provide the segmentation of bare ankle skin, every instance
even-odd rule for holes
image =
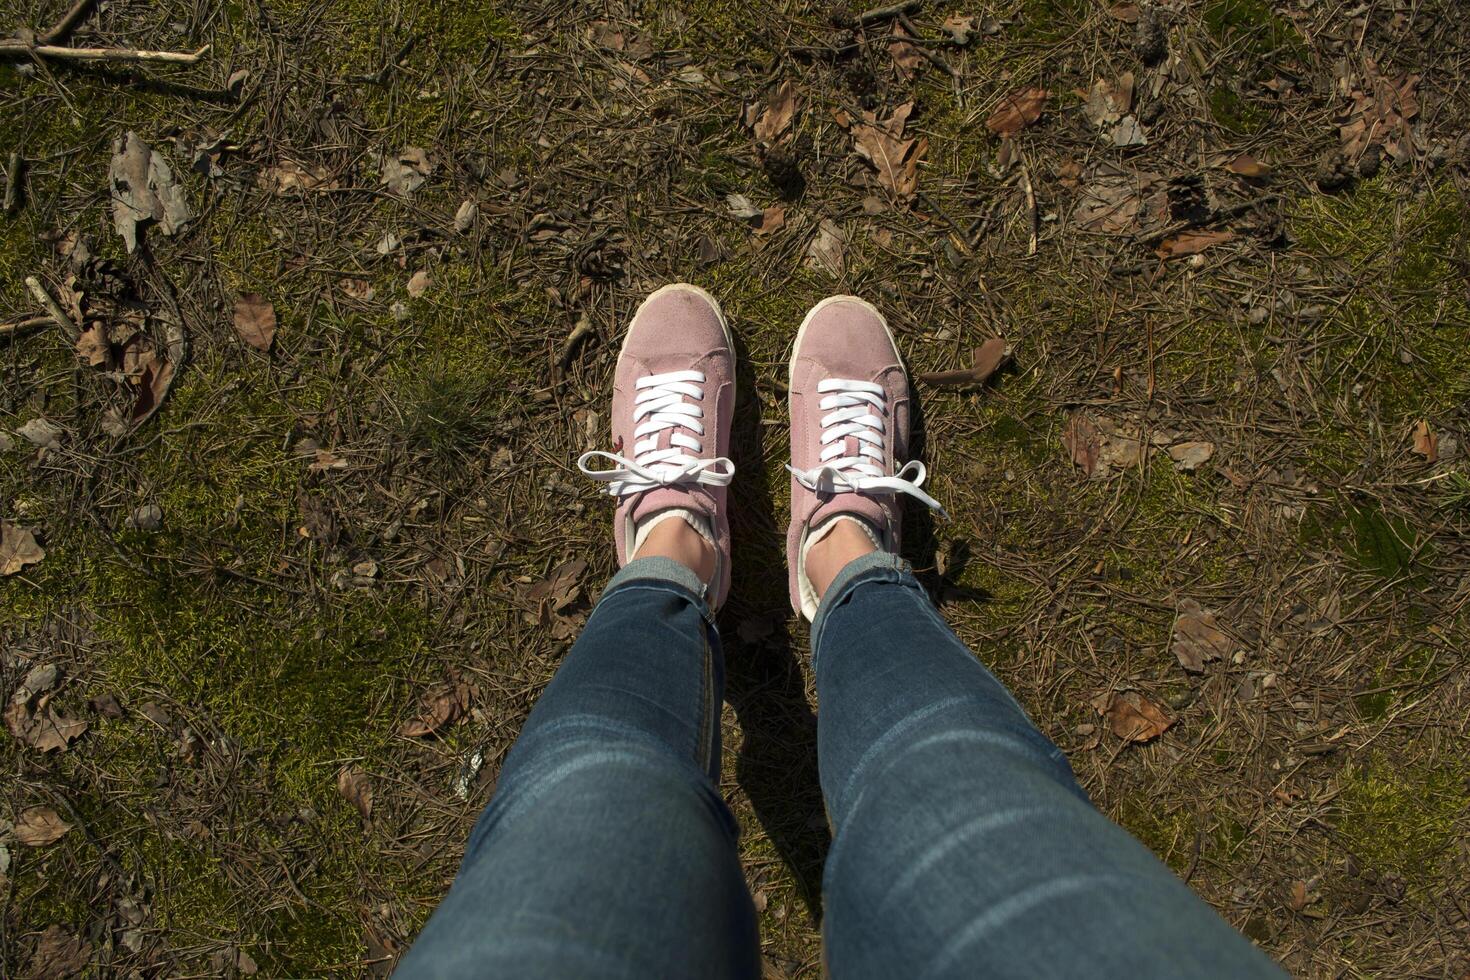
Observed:
[[[653,527],[634,558],[662,557],[670,558],[691,569],[707,585],[711,582],[715,569],[715,553],[709,542],[682,519],[673,518],[665,520]]]
[[[824,595],[831,583],[849,562],[877,550],[868,534],[852,520],[839,520],[835,527],[808,551],[805,563],[806,574],[819,598]]]

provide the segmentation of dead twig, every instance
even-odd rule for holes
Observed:
[[[45,326],[54,322],[50,315],[29,318],[12,323],[0,324],[0,338],[7,337],[13,337]]]
[[[63,60],[140,62],[196,64],[211,47],[207,44],[194,52],[182,52],[113,48],[77,48],[53,45],[30,45],[16,41],[0,42],[0,57],[33,57]]]
[[[40,43],[46,45],[53,45],[60,42],[70,35],[93,5],[94,0],[76,0],[72,6],[62,18],[51,28],[37,38]]]
[[[907,37],[894,36],[896,40],[901,40],[907,43],[933,65],[943,71],[955,81],[959,80],[959,73],[945,58],[933,51],[928,46],[931,42],[921,36],[918,30],[904,13],[900,12],[896,15],[898,21],[907,33]]]
[[[18,151],[12,151],[9,156],[3,204],[3,211],[8,214],[14,213],[18,205],[23,162]]]
[[[52,321],[65,332],[69,339],[74,343],[80,338],[80,329],[50,293],[35,276],[28,276],[24,281],[33,296],[48,312]]]
[[[1028,256],[1034,256],[1038,249],[1039,223],[1037,206],[1034,188],[1026,161],[1023,155],[1020,161],[1020,170],[1029,218],[1029,229]]]
[[[902,2],[870,9],[859,14],[857,18],[859,24],[864,25],[896,17],[901,14],[916,10],[922,6],[922,0],[905,0]]]

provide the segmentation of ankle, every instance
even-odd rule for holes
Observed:
[[[823,537],[810,547],[805,558],[805,574],[820,600],[834,580],[850,562],[878,550],[870,533],[853,519],[837,519],[834,525]]]
[[[716,554],[711,542],[684,519],[671,517],[660,522],[650,529],[632,558],[667,557],[689,568],[707,585],[711,583],[715,574]]]

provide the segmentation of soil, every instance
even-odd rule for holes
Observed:
[[[952,522],[911,513],[905,549],[947,619],[1063,749],[1092,798],[1294,974],[1306,977],[1470,976],[1470,334],[1466,23],[1459,0],[1342,4],[1257,0],[913,2],[900,16],[811,0],[498,3],[116,0],[84,10],[53,44],[203,53],[195,64],[82,62],[0,47],[0,151],[7,201],[0,231],[0,678],[7,730],[0,742],[0,975],[386,975],[444,893],[507,750],[612,570],[609,499],[575,472],[577,454],[606,446],[609,383],[621,330],[642,295],[666,281],[694,280],[721,299],[741,347],[732,600],[721,615],[728,674],[723,791],[736,813],[770,976],[820,976],[820,870],[830,841],[818,786],[807,634],[786,603],[784,357],[804,309],[828,293],[857,292],[882,307],[918,380],[922,457]],[[0,30],[45,32],[67,12],[61,0],[16,0]],[[23,282],[32,276],[63,308],[64,330]],[[114,218],[134,206],[139,244],[129,252]]]

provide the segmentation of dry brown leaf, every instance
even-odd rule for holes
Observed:
[[[1108,8],[1108,15],[1121,22],[1129,24],[1136,24],[1141,16],[1141,11],[1138,5],[1134,3],[1117,3]]]
[[[1004,97],[986,121],[987,128],[999,136],[1013,136],[1040,118],[1050,93],[1044,88],[1032,87],[1015,91]]]
[[[276,315],[272,304],[257,293],[247,293],[239,296],[235,304],[233,321],[235,330],[242,340],[258,350],[268,351],[271,347],[277,326]]]
[[[0,522],[0,577],[14,575],[26,567],[41,562],[45,557],[45,551],[38,544],[31,530],[5,522]]]
[[[1213,246],[1229,242],[1235,238],[1234,232],[1227,230],[1212,231],[1208,230],[1190,230],[1165,239],[1156,250],[1156,254],[1165,259],[1185,257],[1195,255]]]
[[[366,772],[356,766],[348,766],[339,771],[337,778],[337,788],[339,793],[357,809],[364,821],[370,820],[373,802],[373,789]]]
[[[876,170],[879,183],[900,199],[908,199],[916,193],[918,166],[927,152],[927,139],[905,139],[903,135],[907,120],[913,109],[913,102],[907,102],[897,107],[884,119],[878,119],[874,113],[864,111],[862,121],[853,122],[851,127],[855,150]]]
[[[322,472],[346,469],[349,465],[347,461],[326,449],[318,449],[315,453],[314,461],[307,467],[310,472]]]
[[[421,297],[427,290],[431,284],[431,276],[428,270],[422,269],[414,273],[407,282],[406,291],[411,298]]]
[[[1166,708],[1136,690],[1106,693],[1093,700],[1093,706],[1099,715],[1105,718],[1113,735],[1130,742],[1144,743],[1159,737],[1175,723],[1176,719]]]
[[[1437,434],[1433,432],[1427,420],[1420,419],[1416,424],[1413,430],[1413,452],[1424,457],[1426,462],[1433,463],[1438,460],[1439,439]]]
[[[1166,182],[1156,174],[1126,170],[1109,166],[1096,169],[1090,176],[1080,195],[1073,219],[1083,230],[1109,233],[1145,231],[1163,226],[1169,219],[1169,205]]]
[[[435,734],[458,720],[467,710],[470,693],[468,684],[456,676],[448,680],[434,684],[421,696],[419,717],[401,724],[398,734],[410,738],[423,737]]]
[[[292,160],[282,160],[279,164],[263,169],[258,177],[259,185],[277,196],[288,197],[298,197],[310,192],[336,190],[339,186],[338,182],[331,178],[330,171],[320,167],[308,168]]]
[[[1100,127],[1118,123],[1132,108],[1134,93],[1134,75],[1130,72],[1123,72],[1115,82],[1099,78],[1091,88],[1083,108],[1084,113],[1093,124]]]
[[[76,345],[78,356],[91,367],[104,367],[109,361],[110,347],[105,326],[99,321],[94,321],[81,333]]]
[[[1223,659],[1231,655],[1234,645],[1228,636],[1218,628],[1215,614],[1202,608],[1195,600],[1186,598],[1180,602],[1173,630],[1172,650],[1184,670],[1194,673],[1202,673],[1205,663]]]
[[[1339,130],[1343,156],[1354,162],[1371,146],[1378,145],[1396,160],[1403,161],[1413,157],[1414,147],[1411,123],[1419,114],[1417,95],[1418,75],[1404,75],[1392,80],[1382,75],[1373,59],[1365,58],[1363,86],[1351,91],[1352,103]]]
[[[174,374],[174,366],[162,356],[152,351],[146,351],[138,355],[137,362],[138,371],[135,382],[138,386],[138,396],[133,409],[132,418],[136,423],[151,415],[168,391]]]
[[[918,374],[918,380],[937,387],[966,387],[983,385],[1009,356],[1010,349],[1004,338],[989,338],[973,351],[971,367],[959,370]]]
[[[548,577],[525,588],[524,596],[533,604],[548,603],[552,612],[560,612],[577,601],[581,594],[579,582],[587,567],[587,562],[580,559],[574,559],[564,562],[555,568]]]
[[[791,127],[797,107],[797,102],[794,84],[789,78],[783,82],[769,95],[766,106],[757,119],[753,127],[755,137],[763,143],[773,144]]]
[[[396,195],[407,196],[420,187],[434,170],[435,163],[425,150],[416,146],[406,146],[396,154],[380,156],[380,182]]]
[[[845,258],[847,243],[847,235],[840,225],[828,218],[823,218],[819,224],[817,233],[809,243],[803,263],[809,268],[837,277],[841,276],[845,267]]]
[[[1225,168],[1231,172],[1248,179],[1257,180],[1265,180],[1272,175],[1272,168],[1249,154],[1241,153],[1225,164]]]
[[[784,226],[786,219],[786,213],[784,205],[777,204],[765,209],[754,229],[757,235],[768,235],[780,230]]]
[[[911,41],[911,37],[901,24],[894,24],[893,37],[888,46],[888,52],[898,74],[905,79],[913,78],[918,68],[926,62],[924,55]]]
[[[1214,452],[1214,444],[1206,441],[1188,441],[1175,444],[1168,448],[1168,452],[1178,470],[1185,472],[1192,472],[1210,459]]]
[[[14,828],[14,835],[19,842],[30,847],[41,847],[53,843],[72,829],[72,825],[63,820],[54,809],[46,806],[32,806],[21,811]]]
[[[341,278],[339,282],[339,286],[348,298],[360,302],[369,302],[375,297],[375,290],[369,281],[350,278]]]
[[[57,980],[77,976],[85,970],[92,956],[93,947],[67,927],[59,925],[51,925],[41,933],[26,969],[27,976]]]
[[[1092,476],[1096,469],[1103,435],[1084,413],[1078,413],[1072,416],[1063,432],[1062,441],[1073,463],[1081,468],[1086,476]]]
[[[963,46],[968,44],[971,36],[978,28],[978,17],[974,15],[966,15],[952,14],[942,23],[941,28],[957,45]]]
[[[109,170],[109,180],[115,231],[123,238],[128,253],[136,250],[139,227],[155,225],[162,234],[171,236],[183,228],[192,217],[182,190],[176,183],[167,160],[141,140],[135,133],[129,131],[114,141]]]

